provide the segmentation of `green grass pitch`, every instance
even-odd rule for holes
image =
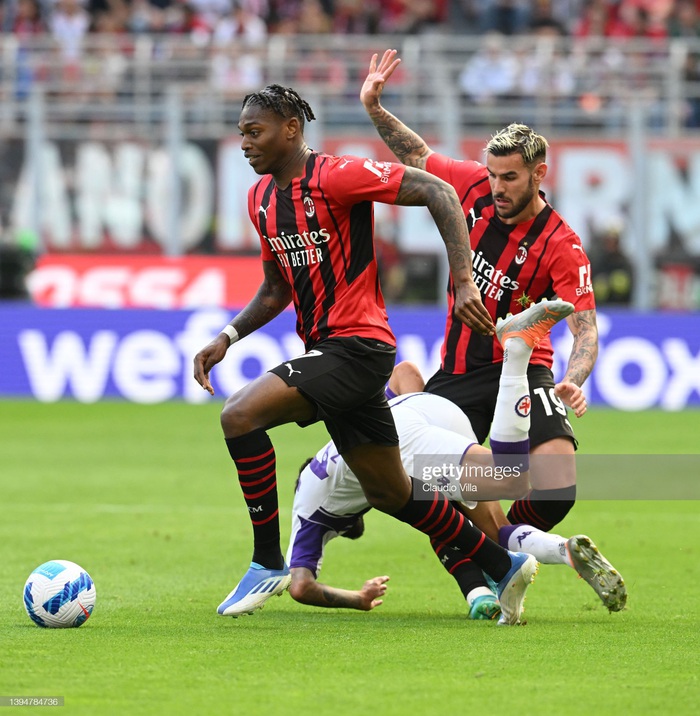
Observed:
[[[219,433],[218,406],[42,403],[0,402],[0,542],[3,556],[0,588],[0,696],[64,696],[66,714],[330,714],[334,716],[431,714],[697,714],[700,666],[700,516],[697,502],[580,502],[558,529],[561,534],[588,533],[623,574],[630,592],[627,611],[609,615],[587,585],[565,566],[543,566],[527,597],[526,626],[509,628],[468,620],[459,589],[437,562],[423,536],[379,513],[368,514],[366,535],[357,542],[339,539],[330,544],[321,579],[352,589],[374,575],[392,575],[385,603],[372,613],[304,608],[285,596],[271,600],[262,612],[236,620],[216,616],[215,608],[244,571],[250,556],[250,528],[233,469]],[[700,412],[626,414],[593,409],[574,425],[585,453],[696,453]],[[20,593],[32,568],[56,557],[77,562],[90,571],[98,589],[95,612],[85,626],[74,630],[41,630],[25,614]],[[298,465],[327,439],[323,428],[289,426],[273,431],[279,462],[283,541],[288,530],[293,481]]]

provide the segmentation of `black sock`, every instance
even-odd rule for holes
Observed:
[[[431,544],[442,565],[456,581],[465,599],[472,590],[482,586],[488,588],[486,580],[480,567],[469,558],[465,557],[460,551],[454,548],[443,545],[431,540]]]
[[[546,490],[532,490],[523,498],[514,502],[509,511],[507,517],[511,524],[530,524],[543,531],[549,531],[564,519],[575,503],[576,491],[576,485],[568,487]]]
[[[238,477],[248,509],[254,535],[254,549],[252,561],[256,562],[269,569],[282,569],[284,562],[280,547],[280,535],[278,502],[276,484],[276,458],[274,448],[265,430],[256,430],[243,436],[226,439],[226,444],[238,471]]]
[[[412,478],[412,492],[408,502],[393,516],[426,534],[438,544],[459,549],[465,557],[471,559],[497,582],[503,578],[510,568],[511,564],[508,552],[491,540],[448,502],[442,493],[435,492],[427,499],[415,499],[413,494],[425,494]]]

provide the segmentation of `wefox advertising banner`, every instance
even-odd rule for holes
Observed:
[[[0,397],[25,397],[47,402],[69,399],[85,402],[116,398],[145,404],[177,399],[195,403],[222,399],[273,366],[304,352],[294,329],[294,314],[288,310],[263,329],[240,341],[211,373],[217,395],[213,399],[192,379],[192,358],[235,314],[224,309],[182,310],[152,310],[48,309],[0,303]],[[700,315],[678,314],[639,314],[623,312],[599,312],[600,350],[596,368],[584,387],[589,403],[627,410],[654,408],[674,410],[700,406]],[[398,340],[398,360],[414,361],[427,378],[439,365],[445,311],[440,308],[391,308],[390,321]],[[555,378],[563,375],[572,340],[565,325],[557,325],[553,333]],[[550,410],[563,410],[555,396],[539,395]]]

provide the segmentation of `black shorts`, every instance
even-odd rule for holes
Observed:
[[[458,405],[468,417],[480,443],[484,442],[489,433],[495,409],[502,364],[498,363],[463,374],[452,374],[440,370],[431,377],[425,387],[425,391],[445,397]],[[572,428],[567,417],[567,411],[562,401],[553,394],[555,384],[551,370],[545,366],[530,364],[528,368],[528,377],[532,406],[531,412],[530,445],[534,447],[555,438],[564,437],[571,439],[575,448],[579,447]]]
[[[398,445],[398,434],[384,392],[395,362],[396,348],[379,340],[350,337],[346,338],[332,338],[321,341],[305,354],[285,362],[269,371],[280,377],[288,385],[296,388],[318,409],[314,420],[299,424],[303,427],[319,420],[323,420],[340,454],[361,444]]]

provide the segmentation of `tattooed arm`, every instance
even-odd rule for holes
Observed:
[[[354,591],[335,588],[318,582],[310,570],[300,567],[291,569],[292,580],[289,590],[293,599],[303,604],[314,606],[336,608],[348,608],[369,611],[383,603],[381,597],[386,593],[389,576],[376,577],[367,581],[360,590]]]
[[[471,252],[466,221],[457,195],[453,187],[435,176],[409,167],[405,172],[400,188],[394,203],[399,205],[414,206],[427,206],[434,220],[446,246],[450,270],[455,289],[454,311],[456,316],[467,325],[481,334],[490,335],[494,332],[493,322],[482,302],[480,293],[472,277]]]
[[[263,261],[264,278],[256,294],[247,305],[230,323],[241,338],[253,332],[273,319],[289,304],[292,298],[292,291],[275,261]],[[209,373],[214,365],[222,360],[231,344],[229,336],[221,332],[194,357],[194,379],[213,396],[214,391],[209,379]]]
[[[400,162],[409,166],[425,170],[427,159],[433,152],[419,135],[405,125],[396,117],[381,106],[380,99],[384,85],[401,61],[396,56],[396,50],[387,50],[377,67],[377,54],[373,55],[370,64],[369,72],[360,93],[360,100],[381,137]]]
[[[576,417],[580,417],[586,412],[587,406],[586,401],[580,386],[585,382],[592,370],[598,354],[598,335],[595,309],[575,313],[567,318],[567,322],[574,337],[574,341],[568,363],[566,374],[561,382],[556,385],[555,392],[574,412]]]

